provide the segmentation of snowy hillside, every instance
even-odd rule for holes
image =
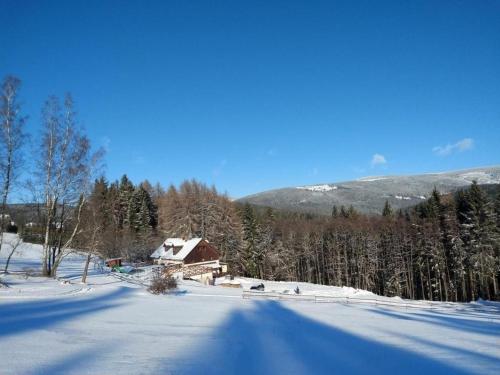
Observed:
[[[365,291],[301,283],[263,281],[266,291],[249,293],[249,287],[262,281],[243,278],[231,281],[243,288],[231,288],[220,285],[227,280],[219,279],[216,286],[205,286],[189,281],[181,282],[176,293],[164,296],[151,295],[137,280],[118,278],[93,266],[87,285],[80,283],[83,261],[82,256],[74,255],[63,262],[59,281],[25,275],[24,270],[34,275],[40,269],[40,245],[22,244],[12,261],[12,273],[1,278],[9,287],[0,287],[0,361],[3,374],[243,374],[361,374],[496,374],[500,373],[500,305],[496,303],[451,304],[404,301],[400,299],[379,297]],[[298,286],[304,299],[293,300],[293,290]],[[5,246],[0,254],[0,266],[4,263],[9,246]],[[356,298],[378,301],[378,304],[366,302],[355,302]]]
[[[474,179],[480,184],[500,184],[500,167],[479,168],[461,171],[405,176],[371,176],[352,181],[279,189],[264,192],[241,198],[239,202],[248,202],[252,204],[296,211],[330,214],[334,205],[347,207],[351,205],[358,210],[365,213],[381,213],[383,207],[386,200],[396,209],[412,206],[417,204],[429,197],[435,186],[441,193],[453,192],[459,189],[470,185]]]
[[[312,191],[324,192],[329,191],[336,190],[338,186],[332,185],[322,184],[324,185],[319,185],[307,186],[297,187],[297,189]]]

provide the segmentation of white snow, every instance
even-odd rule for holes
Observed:
[[[338,188],[338,187],[334,185],[323,184],[321,185],[305,186],[297,187],[297,189],[312,191],[317,192],[326,192],[339,189]]]
[[[459,177],[468,182],[472,183],[473,180],[475,180],[480,184],[496,184],[500,183],[500,178],[494,176],[493,174],[482,171],[472,171],[470,172],[460,173]]]
[[[407,196],[397,195],[395,195],[395,198],[399,200],[411,200],[411,197]]]
[[[142,284],[147,279],[148,269],[139,276],[113,275],[92,267],[87,285],[80,282],[84,258],[78,255],[69,256],[61,265],[60,280],[25,275],[21,270],[29,268],[34,275],[40,268],[40,245],[22,244],[12,261],[12,273],[1,278],[10,287],[0,287],[0,361],[2,374],[301,374],[471,374],[500,374],[500,303],[480,301],[466,304],[411,302],[396,298],[380,297],[366,291],[304,283],[264,281],[239,277],[231,282],[243,287],[204,286],[193,281],[182,281],[176,293],[163,296],[150,295]],[[261,282],[265,284],[266,292],[260,294],[263,298],[242,298],[242,292]],[[303,296],[310,296],[310,300],[292,301],[287,297],[298,286]],[[0,254],[0,267],[4,264],[9,247],[5,245]],[[380,305],[389,301],[392,305]]]
[[[370,182],[382,180],[386,179],[389,177],[375,176],[366,176],[368,177],[363,177],[358,179],[357,181],[366,182]]]
[[[198,244],[203,238],[194,238],[186,241],[182,239],[176,238],[167,238],[162,245],[151,254],[151,258],[159,258],[173,260],[184,260],[189,254]],[[180,247],[182,248],[174,255],[172,246]],[[167,251],[166,246],[168,249]]]

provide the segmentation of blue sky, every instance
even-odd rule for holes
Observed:
[[[136,182],[146,179],[166,185],[193,177],[237,197],[272,188],[347,180],[369,175],[419,173],[500,164],[500,2],[496,1],[66,1],[34,1],[0,0],[0,75],[13,74],[23,79],[22,97],[30,128],[36,135],[40,120],[40,106],[49,94],[73,93],[81,120],[94,144],[106,147],[107,179],[115,179],[126,173]]]

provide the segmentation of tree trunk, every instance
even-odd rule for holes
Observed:
[[[470,287],[469,285],[471,296],[471,300],[469,301],[474,301],[475,299],[475,285],[474,281],[473,272],[471,271],[469,271],[469,273]]]
[[[88,272],[89,265],[91,260],[92,253],[90,251],[87,256],[87,257],[84,270],[82,277],[82,283],[86,283],[87,276]]]
[[[50,261],[50,240],[51,224],[53,220],[55,208],[57,204],[57,200],[55,198],[51,203],[51,198],[47,198],[47,216],[46,221],[44,241],[43,248],[43,254],[42,275],[46,276],[50,276],[51,272]]]
[[[6,264],[4,269],[4,273],[8,273],[8,269],[12,255],[13,255],[16,249],[16,247],[13,247],[13,248],[10,253],[8,257],[7,256]]]
[[[53,265],[51,270],[50,275],[55,278],[57,273],[57,269],[66,253],[66,251],[71,245],[80,228],[82,210],[85,203],[85,199],[82,195],[79,202],[77,217],[76,221],[75,226],[69,238],[63,246],[59,250],[56,256],[55,261]]]

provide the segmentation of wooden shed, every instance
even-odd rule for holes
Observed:
[[[110,258],[105,261],[106,266],[112,268],[116,266],[121,267],[122,265],[122,258]]]

